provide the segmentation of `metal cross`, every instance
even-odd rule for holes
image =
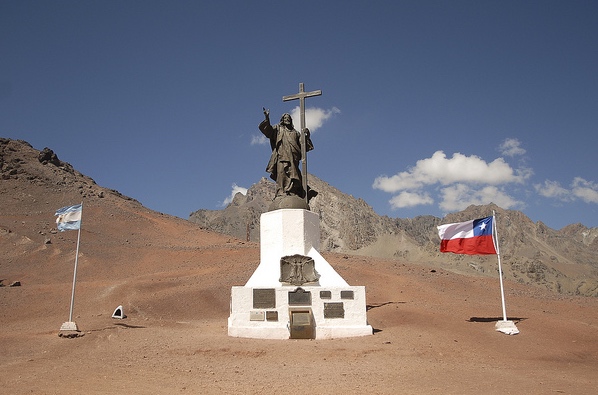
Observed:
[[[307,175],[307,163],[306,148],[305,125],[305,98],[309,97],[318,96],[322,94],[322,90],[318,90],[310,92],[304,92],[304,83],[299,83],[299,93],[293,95],[283,96],[283,101],[287,101],[299,99],[300,103],[300,119],[301,141],[302,159],[303,187],[305,194],[305,200],[308,204]]]

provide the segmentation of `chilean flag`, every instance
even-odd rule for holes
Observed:
[[[458,223],[448,224],[437,226],[439,236],[441,240],[440,249],[441,252],[452,252],[458,254],[478,255],[497,254],[494,242],[493,233],[493,224],[494,216],[489,217]]]

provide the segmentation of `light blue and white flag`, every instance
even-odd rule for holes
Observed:
[[[80,229],[81,224],[82,210],[82,204],[79,204],[71,206],[63,207],[56,211],[55,215],[58,216],[56,220],[58,230],[62,231],[69,230],[76,230]]]

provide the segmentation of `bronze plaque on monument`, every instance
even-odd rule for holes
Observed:
[[[331,299],[331,291],[320,291],[320,298],[323,299]]]
[[[299,287],[294,291],[288,292],[288,301],[289,305],[294,306],[300,305],[305,306],[311,306],[311,292],[306,291]]]
[[[253,309],[260,309],[275,308],[276,304],[275,289],[271,288],[267,289],[253,289]]]
[[[292,310],[289,312],[290,318],[289,327],[291,339],[311,339],[315,338],[315,321],[312,314],[311,310]]]
[[[349,290],[345,291],[341,291],[340,293],[341,299],[354,299],[354,292]]]
[[[344,306],[342,302],[333,302],[329,303],[324,303],[324,318],[344,318]]]
[[[266,311],[266,321],[278,321],[278,311]]]

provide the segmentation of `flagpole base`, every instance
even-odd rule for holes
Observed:
[[[76,331],[78,332],[79,330],[76,323],[74,322],[64,322],[61,327],[60,330],[61,331]]]
[[[495,330],[509,335],[515,335],[519,333],[519,331],[513,321],[501,320],[503,321],[498,321],[495,326]]]

